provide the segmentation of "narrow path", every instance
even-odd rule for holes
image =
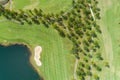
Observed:
[[[113,52],[112,48],[113,50],[112,45],[112,41],[108,31],[106,27],[104,27],[100,26],[102,33],[102,35],[103,39],[106,52],[109,56],[110,52],[112,56],[110,57],[110,61],[114,60],[113,59]],[[92,8],[91,10],[91,5],[89,3],[90,10],[94,20],[95,22],[95,18]]]
[[[23,8],[23,10],[29,9],[33,9],[38,7],[40,1],[38,0],[31,0],[31,3]]]
[[[95,20],[96,20],[92,9],[91,6],[91,4],[88,4],[91,12],[92,16],[95,22]]]
[[[19,24],[21,23],[15,20],[11,20],[3,19],[4,20],[0,20],[0,23],[4,22],[9,21]]]
[[[8,0],[10,1],[10,10],[12,10],[12,0]]]
[[[77,80],[77,73],[76,75],[78,63],[79,60],[77,58],[75,59],[74,72],[74,80]],[[63,15],[65,15],[74,8],[73,7],[73,6],[67,10]],[[70,33],[68,29],[68,27],[66,27],[68,33]],[[77,0],[74,1],[77,2]],[[61,17],[62,17],[62,16],[61,15]]]
[[[106,56],[110,56],[109,57],[110,66],[112,66],[113,56],[113,52],[112,48],[113,50],[112,46],[112,42],[111,37],[107,29],[108,28],[104,26],[100,26],[102,32],[102,36],[105,50],[106,54],[105,52]],[[91,7],[91,4],[89,4],[90,9],[92,16],[95,22],[95,19],[96,21],[94,14],[94,13]],[[112,67],[113,72],[114,71],[114,67]],[[88,80],[90,80],[89,78]]]
[[[111,37],[106,27],[102,26],[104,27],[101,26],[102,34],[104,45],[107,56],[109,56],[110,62],[114,61],[113,60],[113,51],[112,48],[113,50],[112,46],[112,42]]]
[[[9,21],[19,24],[20,24],[20,22],[15,20],[6,20]]]
[[[2,22],[6,21],[5,18],[4,20],[0,20],[0,22]]]
[[[74,80],[77,80],[77,75],[76,74],[78,62],[78,61],[77,57],[75,62],[74,69]]]
[[[90,8],[91,14],[93,18],[94,22],[96,20],[92,9],[91,6],[91,4],[88,4],[89,8]],[[90,52],[91,56],[93,52],[91,49]],[[89,75],[88,80],[91,80],[91,77]],[[90,66],[92,71],[93,66],[91,65]],[[92,31],[94,28],[94,26],[92,26]],[[90,60],[92,61],[92,57]],[[93,41],[93,36],[92,39]]]
[[[69,11],[73,9],[74,7],[73,6],[69,8],[63,15],[66,15]],[[73,0],[76,2],[77,2],[77,0]]]
[[[111,73],[111,72],[114,73],[115,72],[115,68],[112,64],[113,60],[113,53],[112,42],[111,37],[108,31],[106,26],[102,26],[100,27],[102,32],[102,36],[103,40],[102,38],[104,44],[105,52],[104,54],[107,56],[106,59],[109,60],[110,68],[110,72],[109,73]],[[110,80],[114,80],[114,76],[113,78]]]

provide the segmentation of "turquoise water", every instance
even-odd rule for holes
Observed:
[[[36,72],[31,65],[29,61],[29,57],[30,55],[29,51],[25,46],[17,45],[12,45],[14,46],[3,47],[5,46],[0,46],[0,80],[41,80],[39,76]]]

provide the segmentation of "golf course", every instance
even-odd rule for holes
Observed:
[[[120,4],[119,0],[83,0],[9,0],[9,2],[1,6],[0,7],[0,44],[4,46],[15,45],[26,45],[30,52],[30,63],[36,72],[40,75],[41,79],[40,80],[120,80],[120,62],[119,64],[120,56]]]
[[[42,76],[43,76],[45,80],[69,80],[73,78],[74,65],[75,59],[74,55],[72,55],[71,51],[72,47],[72,43],[67,39],[63,39],[63,38],[59,36],[58,32],[51,27],[48,29],[41,24],[42,25],[34,25],[34,24],[30,26],[31,25],[26,24],[24,25],[20,25],[16,23],[11,21],[7,21],[1,17],[1,22],[2,20],[4,21],[0,23],[0,43],[4,45],[15,44],[23,44],[27,45],[29,49],[30,49],[32,54],[31,53],[31,58],[30,60],[33,66],[34,67],[36,68],[38,73]],[[24,0],[17,0],[12,2],[13,9],[21,9],[31,5],[31,4],[35,5],[34,4],[32,0],[25,0],[25,3]],[[41,58],[42,66],[37,66],[34,60],[34,49],[36,46],[40,46],[42,47],[42,51]],[[63,7],[64,10],[64,7],[69,8],[69,5],[70,7],[72,1],[66,1],[64,2],[69,2],[63,5],[64,0],[63,1],[63,2],[60,0],[59,2]],[[54,4],[54,6],[57,6],[58,1],[54,0],[54,3],[57,3],[57,4]],[[43,7],[46,5],[50,5],[49,2],[49,0],[48,1],[48,3],[46,3]],[[42,3],[41,4],[47,1],[41,0]],[[60,7],[55,11],[57,12],[59,11]],[[40,2],[40,0],[34,0],[37,2]],[[6,6],[9,7],[9,4]],[[38,7],[40,8],[40,6],[35,6]],[[46,8],[49,9],[49,8],[50,7]],[[47,11],[46,12],[47,14]]]

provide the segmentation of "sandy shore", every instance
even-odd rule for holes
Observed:
[[[42,47],[40,46],[36,46],[34,50],[35,55],[34,53],[34,59],[36,63],[37,66],[41,66],[42,64],[40,60],[40,55],[42,51]]]

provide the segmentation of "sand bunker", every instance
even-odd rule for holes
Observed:
[[[39,66],[43,65],[42,64],[40,60],[40,55],[42,51],[42,47],[40,46],[36,46],[38,47],[35,47],[34,51],[35,55],[34,53],[34,59],[37,65]]]

